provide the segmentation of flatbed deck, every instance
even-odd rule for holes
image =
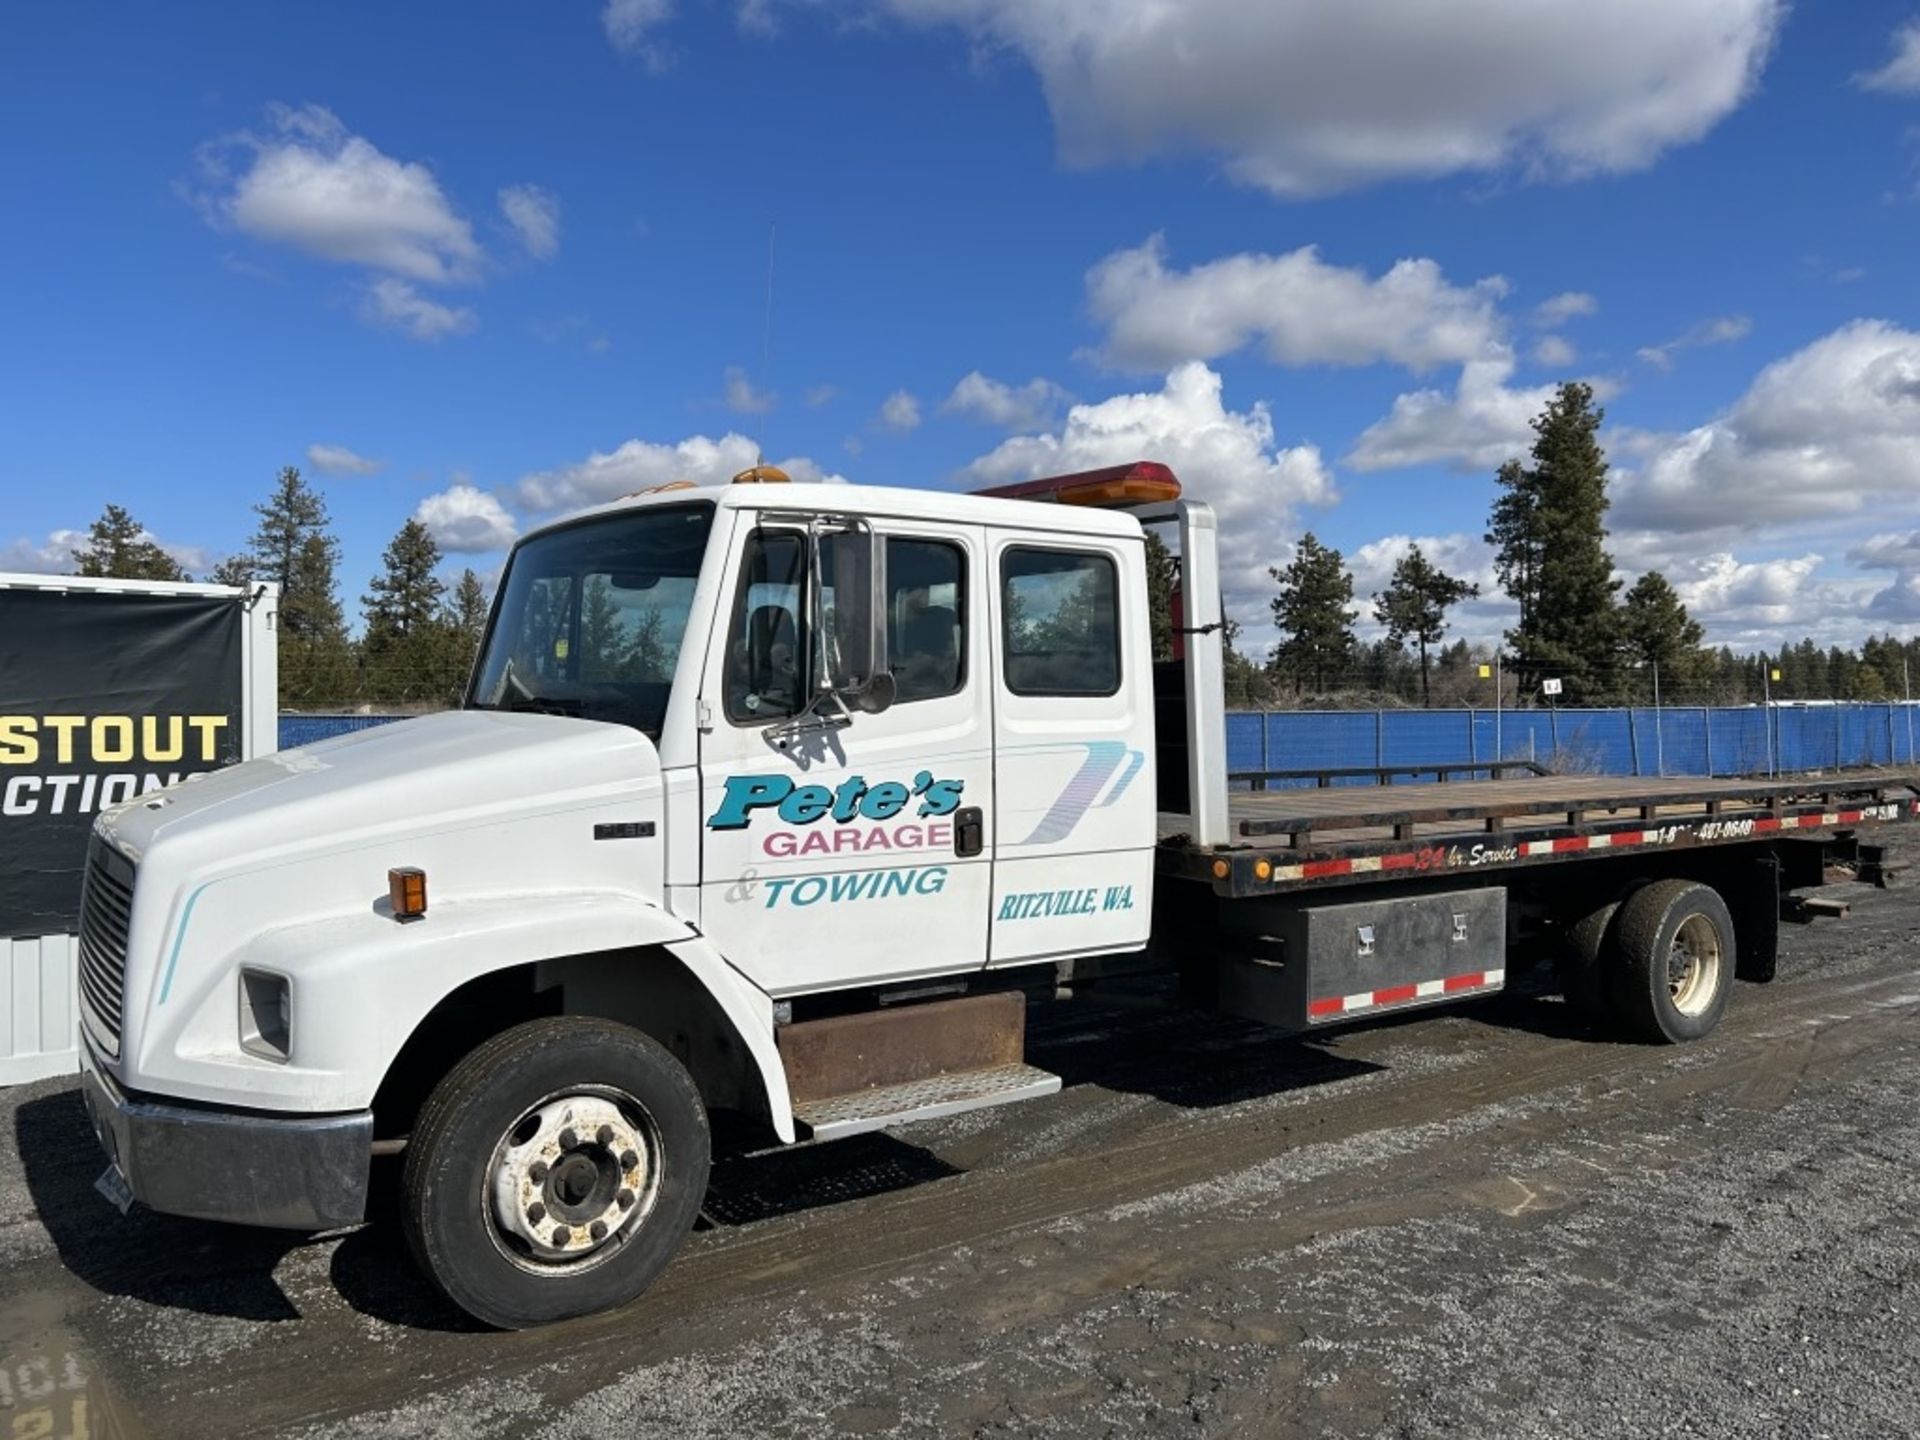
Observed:
[[[1493,780],[1232,790],[1228,795],[1231,838],[1221,847],[1194,846],[1187,812],[1159,813],[1163,869],[1211,879],[1238,894],[1354,875],[1383,878],[1395,872],[1530,863],[1606,848],[1735,842],[1772,834],[1912,820],[1920,816],[1920,771],[1879,770],[1767,779],[1652,779],[1640,777],[1555,775]]]

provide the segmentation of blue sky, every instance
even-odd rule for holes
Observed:
[[[0,337],[0,569],[65,569],[69,536],[115,501],[200,568],[241,546],[278,467],[296,463],[324,488],[345,548],[342,591],[352,611],[392,531],[418,513],[461,563],[492,573],[511,534],[550,513],[670,478],[721,479],[760,446],[801,475],[955,487],[1146,454],[1168,459],[1227,515],[1233,606],[1255,618],[1267,566],[1308,526],[1347,552],[1365,592],[1415,538],[1459,572],[1490,579],[1480,537],[1498,458],[1522,447],[1545,385],[1579,375],[1607,395],[1621,571],[1665,570],[1720,641],[1746,647],[1808,632],[1840,642],[1920,624],[1920,142],[1920,5],[1866,0],[1787,8],[1773,0],[1616,0],[1618,14],[1571,0],[1353,0],[1339,7],[1069,0],[587,0],[549,5],[44,6],[12,10],[0,62],[6,323]],[[1492,636],[1508,617],[1495,596],[1462,615],[1467,633]],[[776,231],[773,345],[762,368],[769,229]]]

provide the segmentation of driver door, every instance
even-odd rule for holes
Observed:
[[[774,996],[977,969],[986,962],[991,880],[990,666],[983,583],[985,536],[977,526],[875,521],[875,546],[885,554],[884,604],[895,699],[881,714],[856,712],[845,726],[808,728],[782,745],[772,729],[805,709],[819,647],[808,617],[833,611],[831,574],[823,577],[819,607],[812,603],[807,531],[797,526],[741,526],[730,553],[731,597],[704,670],[702,765],[702,926],[728,960]]]

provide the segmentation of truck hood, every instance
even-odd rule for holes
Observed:
[[[314,745],[280,752],[193,779],[106,811],[98,821],[99,832],[138,863],[158,844],[190,869],[211,861],[251,868],[313,852],[348,849],[410,833],[445,832],[586,806],[659,790],[658,752],[646,737],[626,726],[533,713],[456,711],[385,724]]]

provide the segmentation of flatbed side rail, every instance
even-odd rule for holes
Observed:
[[[1831,812],[1841,800],[1869,796],[1869,803],[1880,804],[1894,791],[1913,788],[1907,777],[1877,775],[1764,781],[1638,782],[1622,777],[1551,777],[1553,784],[1531,782],[1462,784],[1443,801],[1432,787],[1353,787],[1327,792],[1304,790],[1269,792],[1258,801],[1262,812],[1239,816],[1238,835],[1248,838],[1285,836],[1291,848],[1306,849],[1319,832],[1387,828],[1395,839],[1412,839],[1418,827],[1445,824],[1470,827],[1491,836],[1502,833],[1510,820],[1558,815],[1570,832],[1597,818],[1629,814],[1651,824],[1660,812],[1684,807],[1714,819],[1730,806],[1764,807],[1777,815],[1787,805],[1810,804]]]
[[[1553,774],[1548,768],[1532,760],[1504,760],[1480,762],[1452,762],[1436,764],[1235,771],[1228,774],[1229,786],[1245,785],[1252,790],[1264,792],[1271,788],[1302,788],[1283,783],[1313,780],[1317,789],[1332,788],[1336,782],[1347,780],[1367,780],[1380,785],[1389,784],[1396,777],[1420,778],[1429,776],[1441,783],[1463,776],[1499,779],[1511,774],[1525,774],[1538,777]]]
[[[1897,783],[1882,775],[1871,785],[1777,786],[1740,807],[1723,803],[1736,798],[1724,793],[1689,804],[1678,797],[1662,797],[1658,802],[1608,814],[1594,801],[1585,802],[1601,814],[1567,814],[1563,805],[1514,831],[1474,829],[1412,835],[1395,826],[1270,848],[1251,843],[1223,849],[1194,846],[1186,837],[1169,834],[1160,852],[1161,873],[1207,881],[1223,896],[1260,895],[1329,883],[1406,878],[1438,872],[1504,870],[1625,852],[1709,847],[1821,832],[1920,821],[1920,777]]]

